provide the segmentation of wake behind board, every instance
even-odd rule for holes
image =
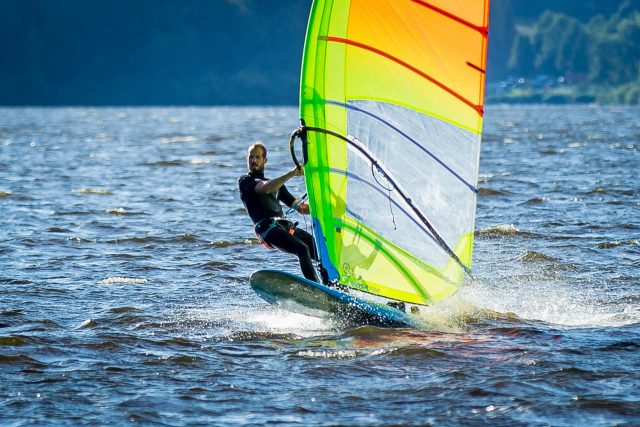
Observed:
[[[420,324],[419,318],[387,305],[369,301],[286,272],[274,270],[260,270],[253,273],[250,278],[250,283],[255,292],[266,301],[272,304],[297,313],[324,318],[331,318],[354,324],[387,327],[401,327],[418,328]]]

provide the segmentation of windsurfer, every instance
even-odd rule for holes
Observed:
[[[312,260],[318,260],[312,235],[298,227],[285,217],[280,202],[303,214],[309,214],[309,207],[307,203],[296,198],[290,193],[285,184],[291,178],[303,175],[303,169],[296,167],[285,174],[273,179],[266,178],[264,174],[265,165],[267,161],[267,147],[258,141],[247,149],[247,161],[248,173],[239,177],[238,182],[240,197],[255,226],[254,230],[260,241],[267,247],[272,247],[288,253],[295,254],[299,259],[301,270],[305,278],[318,282],[316,273]]]

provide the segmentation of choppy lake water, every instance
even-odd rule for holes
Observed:
[[[430,310],[428,330],[362,328],[344,329],[321,320],[279,311],[259,299],[248,286],[248,274],[266,265],[298,272],[297,262],[286,255],[267,251],[257,243],[236,191],[236,177],[245,171],[244,154],[247,144],[260,139],[270,147],[269,175],[289,170],[288,134],[297,124],[296,108],[2,108],[0,112],[0,425],[9,425],[293,425],[640,425],[640,107],[582,106],[491,106],[487,110],[482,151],[474,271],[479,280]],[[301,178],[289,185],[300,195],[304,190]]]

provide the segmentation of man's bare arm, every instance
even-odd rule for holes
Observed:
[[[303,173],[301,168],[296,167],[287,173],[279,177],[272,179],[263,181],[259,181],[256,185],[255,190],[256,193],[261,194],[272,193],[276,191],[290,179],[293,177],[302,175]]]

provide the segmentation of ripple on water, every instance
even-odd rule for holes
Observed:
[[[121,277],[108,277],[97,282],[101,285],[124,284],[145,284],[149,281],[145,278]]]
[[[559,261],[556,257],[549,256],[539,252],[533,251],[528,251],[518,258],[520,261],[529,263],[544,262],[555,262]]]
[[[638,240],[634,240],[620,241],[616,240],[614,241],[604,242],[597,245],[598,250],[599,249],[610,249],[620,247],[636,247],[640,246],[640,242]]]
[[[199,240],[198,236],[191,234],[182,234],[174,236],[168,237],[163,237],[151,235],[143,237],[126,237],[124,238],[107,240],[106,243],[111,244],[124,244],[131,243],[138,244],[159,243],[166,244],[191,242],[195,242]]]
[[[46,364],[41,362],[34,358],[30,356],[23,354],[8,355],[0,354],[0,366],[4,365],[8,365],[27,366],[33,368],[37,367],[41,368],[46,366]]]
[[[66,329],[62,325],[52,320],[46,319],[41,320],[33,320],[22,323],[18,328],[23,331],[36,332],[47,332]]]
[[[354,358],[358,356],[358,353],[354,350],[301,350],[296,352],[296,356],[305,358],[318,359],[336,359]]]
[[[57,227],[51,227],[46,229],[46,232],[53,233],[68,233],[72,231],[70,230],[65,228]]]
[[[149,164],[147,165],[150,166],[158,166],[162,167],[175,166],[180,166],[184,164],[185,163],[181,160],[163,160],[165,161],[160,161]]]
[[[481,196],[489,196],[487,197],[496,196],[503,196],[511,194],[510,192],[503,190],[491,189],[493,188],[480,187],[482,188],[478,188],[478,194]]]
[[[18,335],[10,335],[8,336],[0,336],[0,346],[7,346],[14,347],[28,345],[34,342],[30,337]]]
[[[549,201],[549,198],[547,197],[535,197],[530,199],[529,199],[523,204],[533,205],[537,205],[545,203]]]
[[[113,195],[113,192],[107,189],[97,188],[80,188],[76,189],[73,189],[72,192],[73,193],[85,195],[99,195],[104,196],[109,195]]]
[[[77,327],[80,329],[90,329],[98,326],[98,322],[92,319],[87,319],[80,323],[81,324]]]
[[[233,331],[228,335],[223,337],[219,337],[218,340],[223,341],[229,341],[238,342],[259,340],[258,341],[264,340],[267,341],[287,341],[300,339],[300,336],[294,333],[286,333],[266,331],[245,330],[243,331]]]
[[[0,166],[0,204],[8,221],[3,223],[0,274],[0,369],[4,422],[40,424],[121,424],[132,421],[157,425],[266,424],[379,424],[498,425],[633,424],[638,418],[638,344],[639,294],[638,224],[636,218],[638,187],[628,172],[639,170],[636,156],[630,156],[616,132],[630,124],[637,135],[638,110],[530,107],[497,107],[499,119],[486,118],[487,143],[483,147],[474,263],[477,279],[445,304],[434,304],[424,310],[431,322],[421,331],[346,326],[277,310],[259,299],[247,284],[248,275],[265,264],[299,270],[294,258],[262,249],[252,236],[249,218],[237,195],[236,177],[244,172],[245,130],[268,142],[273,173],[290,162],[281,124],[297,114],[295,109],[267,109],[1,109],[0,118],[16,121],[20,126],[2,123],[2,138],[13,139]],[[28,133],[38,144],[33,147],[19,138]],[[575,112],[586,124],[571,127]],[[61,131],[69,136],[65,143],[53,141]],[[588,142],[586,134],[599,134],[602,138]],[[304,193],[301,178],[294,194]],[[613,125],[603,122],[620,116]]]
[[[236,269],[237,265],[238,264],[220,261],[211,261],[209,262],[208,262],[202,266],[203,268],[208,270],[223,271],[233,271]]]
[[[612,343],[605,346],[597,349],[598,351],[611,352],[625,351],[634,352],[638,351],[640,348],[640,343],[633,341],[621,341]]]
[[[475,231],[476,236],[487,238],[516,237],[537,238],[543,237],[542,235],[530,232],[521,231],[512,224],[502,224],[498,225],[492,226]]]
[[[174,144],[195,142],[199,140],[199,137],[194,135],[176,134],[170,134],[168,135],[164,135],[159,137],[159,142],[163,144]]]
[[[210,242],[208,245],[214,248],[224,248],[234,246],[256,245],[260,244],[257,239],[241,239],[237,240],[225,240]]]
[[[148,216],[151,214],[144,212],[140,212],[130,211],[122,207],[117,207],[119,208],[110,208],[105,210],[106,213],[110,215],[121,216]]]
[[[9,285],[31,285],[34,283],[31,281],[26,279],[8,278],[0,278],[0,284]],[[10,311],[6,312],[9,313]]]

